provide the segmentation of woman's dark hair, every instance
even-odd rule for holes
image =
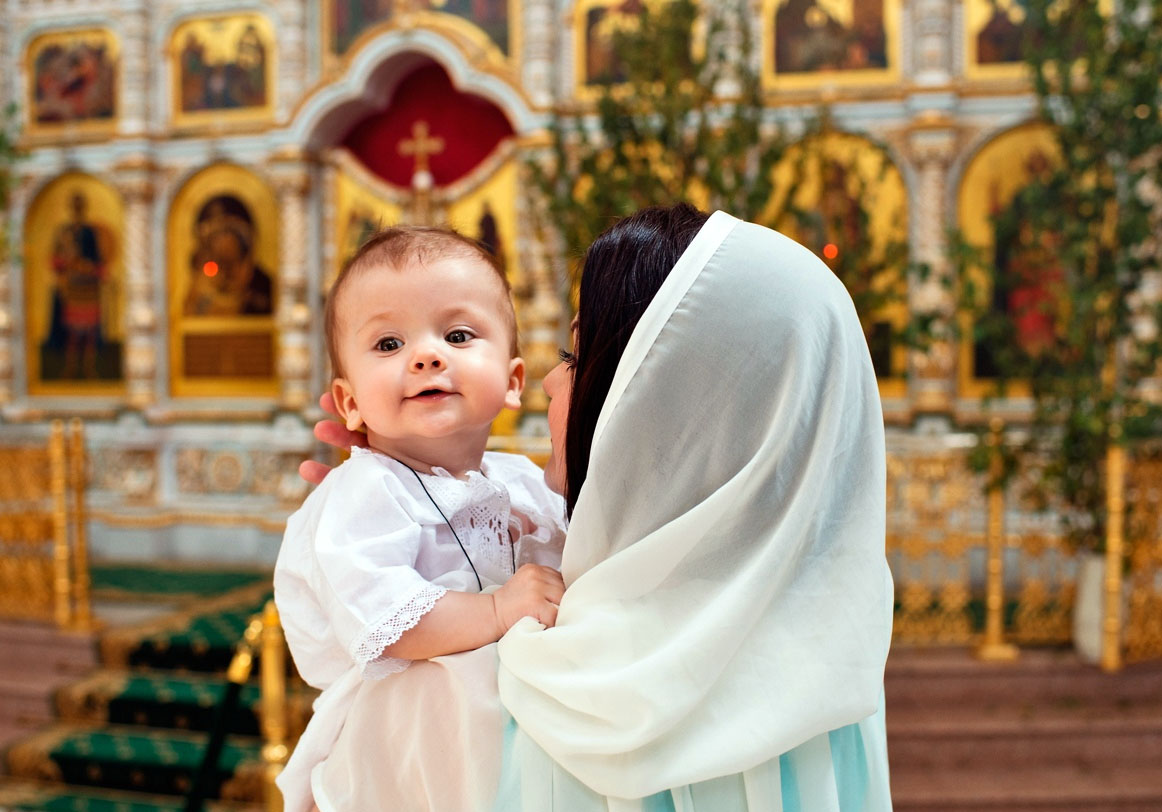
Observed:
[[[646,208],[615,223],[598,237],[586,252],[581,276],[573,387],[569,407],[565,442],[567,510],[571,515],[586,476],[596,424],[619,362],[633,330],[678,259],[707,220],[708,215],[685,203],[669,207]]]

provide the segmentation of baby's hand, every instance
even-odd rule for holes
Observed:
[[[523,616],[532,617],[547,627],[555,626],[559,604],[565,589],[561,573],[554,569],[534,564],[525,564],[519,568],[511,578],[492,595],[498,630],[500,637]]]

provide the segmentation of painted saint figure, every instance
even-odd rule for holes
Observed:
[[[219,195],[209,200],[200,210],[195,226],[195,249],[190,259],[191,280],[184,306],[185,315],[206,316],[269,315],[273,308],[271,276],[257,263],[254,253],[255,232],[253,218],[244,203],[230,195]]]
[[[65,379],[98,378],[98,353],[101,343],[102,312],[101,308],[102,284],[106,278],[111,251],[110,241],[106,232],[88,219],[88,201],[82,192],[74,192],[70,199],[72,219],[59,227],[53,239],[51,263],[56,282],[53,300],[53,316],[47,346],[59,348],[63,345],[64,359],[60,377]]]
[[[776,73],[807,72],[838,70],[880,69],[887,67],[886,35],[883,18],[883,0],[850,0],[849,19],[840,19],[833,3],[822,3],[817,0],[786,0],[776,11],[774,44]]]

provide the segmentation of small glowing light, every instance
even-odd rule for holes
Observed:
[[[219,269],[217,263],[212,261],[208,261],[204,263],[202,271],[206,277],[213,277],[217,275]]]
[[[1146,119],[1150,116],[1151,108],[1145,104],[1140,104],[1135,109],[1135,115],[1140,119]]]
[[[826,259],[835,259],[838,255],[839,251],[838,246],[833,243],[828,243],[823,248],[823,254]]]

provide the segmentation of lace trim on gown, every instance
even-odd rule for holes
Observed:
[[[421,619],[447,591],[445,587],[425,582],[411,590],[392,606],[379,621],[370,625],[353,647],[353,658],[363,669],[363,679],[374,680],[405,670],[412,661],[383,654],[383,649],[399,640],[403,633],[414,627]]]
[[[494,571],[512,574],[513,570],[509,527],[512,522],[510,494],[503,483],[491,479],[479,472],[471,472],[467,481],[456,479],[438,467],[433,475],[425,475],[425,481],[431,495],[437,502],[457,535],[476,561],[486,561]]]

